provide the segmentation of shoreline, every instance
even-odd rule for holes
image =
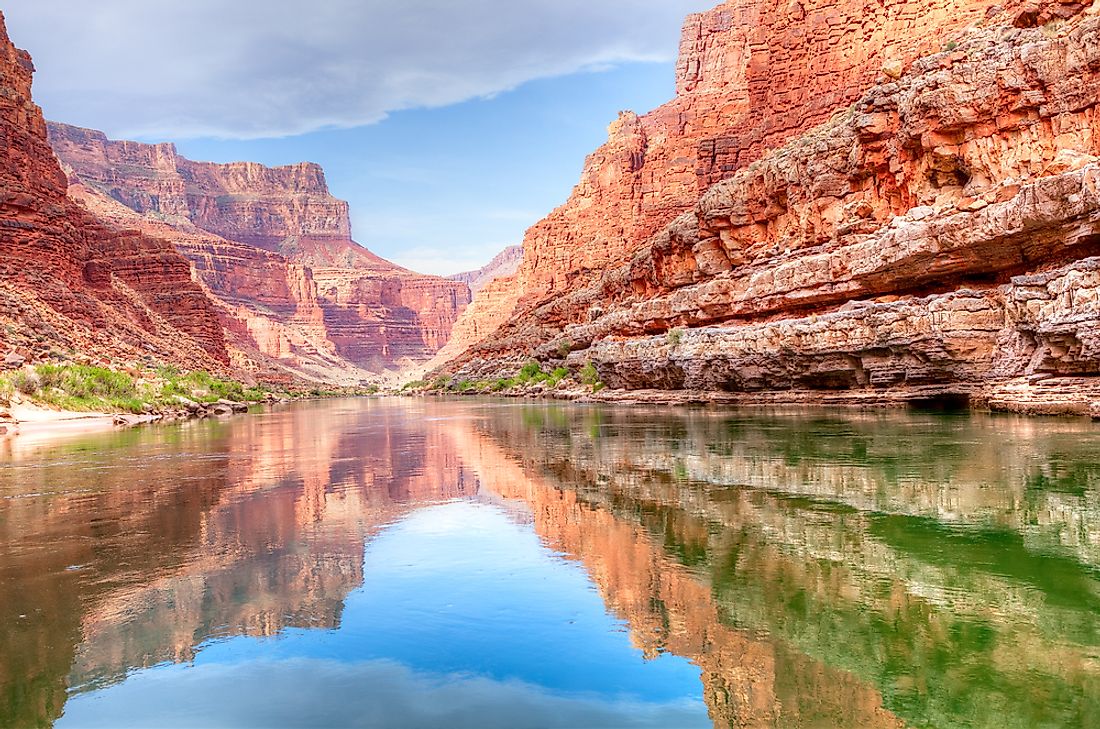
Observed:
[[[1089,418],[1100,423],[1100,378],[1055,377],[1038,380],[1010,380],[991,386],[956,386],[933,385],[894,389],[829,391],[800,390],[751,392],[640,389],[634,390],[604,388],[594,392],[587,389],[534,387],[487,392],[442,390],[392,394],[408,396],[451,396],[462,397],[485,396],[631,406],[776,407],[819,407],[852,410],[889,410],[910,409],[998,413],[1037,417]]]
[[[228,417],[239,414],[246,414],[253,406],[282,403],[289,400],[273,400],[268,402],[246,403],[224,401],[205,405],[195,403],[142,414],[123,412],[77,411],[50,408],[27,402],[13,403],[8,409],[11,418],[0,422],[0,440],[17,441],[21,444],[42,443],[60,438],[129,429],[152,424],[168,424],[202,419]]]

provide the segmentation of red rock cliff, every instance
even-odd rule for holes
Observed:
[[[410,272],[379,257],[352,241],[347,203],[330,195],[322,168],[309,162],[272,169],[255,163],[216,164],[187,160],[171,145],[109,140],[100,132],[50,122],[48,131],[55,151],[83,189],[82,199],[97,210],[111,210],[120,224],[176,230],[167,234],[191,261],[202,284],[231,311],[226,325],[246,353],[297,373],[320,379],[341,379],[363,370],[379,371],[426,360],[448,340],[455,319],[470,300],[466,284]]]
[[[1100,339],[1096,304],[1100,202],[1096,195],[1097,153],[1094,111],[1100,96],[1100,22],[1075,3],[1011,4],[1005,9],[974,2],[951,4],[958,11],[936,27],[937,12],[920,21],[942,30],[937,51],[916,59],[887,35],[881,50],[843,55],[882,62],[876,80],[850,105],[846,91],[874,72],[863,62],[833,70],[814,53],[805,52],[805,80],[762,99],[754,113],[743,125],[722,153],[732,162],[702,167],[700,190],[690,208],[636,246],[622,242],[627,255],[578,276],[568,260],[523,268],[524,295],[505,324],[461,361],[471,377],[532,355],[550,361],[569,348],[572,366],[591,360],[612,388],[708,391],[734,401],[769,399],[874,402],[953,397],[1007,409],[1100,413]],[[739,37],[756,31],[731,25],[743,3],[731,3],[688,22],[688,39],[697,27],[718,27],[681,62],[681,92],[741,86]],[[849,48],[868,32],[822,9],[806,15],[791,32],[801,39],[823,25],[845,29],[839,40],[819,46]],[[756,150],[824,114],[822,76],[834,78],[833,118],[760,157]],[[567,229],[548,239],[569,258],[589,255]],[[891,5],[898,22],[929,9],[925,2]],[[596,194],[581,212],[590,221],[609,210]],[[538,295],[539,279],[561,289],[552,299]],[[793,106],[789,96],[804,87],[820,89]],[[960,18],[975,18],[981,18],[955,33]]]
[[[217,368],[228,362],[222,332],[211,305],[198,285],[191,281],[189,264],[169,243],[129,230],[111,230],[66,196],[67,180],[47,142],[46,123],[31,96],[32,63],[29,54],[12,46],[0,15],[0,246],[0,318],[8,325],[0,331],[0,344],[36,357],[53,349],[80,351],[108,359],[151,358],[158,361]]]
[[[945,34],[983,18],[992,0],[909,0],[902,2],[835,2],[831,0],[731,0],[710,11],[688,17],[684,27],[677,70],[677,98],[644,116],[625,111],[609,126],[609,141],[586,160],[581,180],[568,201],[529,231],[524,242],[523,285],[529,302],[591,282],[605,267],[623,261],[650,236],[692,206],[708,186],[748,164],[770,149],[826,120],[835,110],[856,101],[884,66],[896,68],[922,54],[940,49]]]

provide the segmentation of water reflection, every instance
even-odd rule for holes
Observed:
[[[8,454],[0,464],[0,726],[232,725],[237,726],[802,726],[1090,726],[1100,706],[1100,430],[1073,421],[896,414],[664,412],[512,402],[363,400],[310,404],[245,418],[95,436]]]
[[[590,543],[590,534],[610,532],[550,524],[604,518],[620,529],[633,524],[643,536],[623,538],[633,546],[648,543],[675,560],[710,597],[720,625],[756,639],[759,650],[775,652],[764,702],[733,702],[727,711],[708,698],[719,722],[799,725],[798,719],[830,726],[863,726],[882,716],[862,689],[870,689],[892,718],[918,726],[1089,727],[1100,714],[1100,442],[1095,426],[1068,421],[882,414],[824,417],[812,414],[737,416],[698,412],[672,418],[656,413],[573,409],[550,406],[529,409],[522,426],[498,424],[489,429],[508,452],[522,453],[525,469],[560,487],[562,506],[573,514],[546,521],[545,533],[585,559],[607,599],[636,625],[686,625],[689,638],[701,630],[687,621],[700,602],[683,600],[672,621],[667,617],[670,602],[659,595],[669,572],[643,580],[656,604],[619,604],[638,568],[617,569],[611,548]],[[700,663],[709,693],[728,696],[725,667],[711,668],[713,640],[685,647],[682,631],[658,628],[654,642]],[[871,713],[844,716],[844,706]]]

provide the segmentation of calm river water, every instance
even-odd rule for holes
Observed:
[[[1100,723],[1100,426],[1067,420],[900,413],[656,410],[480,400],[363,399],[302,404],[249,416],[80,437],[47,444],[0,442],[0,726],[7,727],[684,727],[1099,727]]]

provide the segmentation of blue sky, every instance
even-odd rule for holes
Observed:
[[[606,127],[622,108],[643,112],[673,97],[673,65],[684,15],[716,4],[717,0],[390,0],[241,0],[191,0],[187,3],[151,3],[146,0],[6,0],[4,10],[13,41],[33,54],[37,69],[34,94],[50,119],[103,130],[114,138],[175,142],[188,158],[217,161],[252,160],[272,165],[312,160],[324,165],[333,193],[350,201],[356,239],[381,255],[418,271],[446,274],[480,266],[504,246],[520,242],[525,229],[567,198],[586,156],[606,138]]]

